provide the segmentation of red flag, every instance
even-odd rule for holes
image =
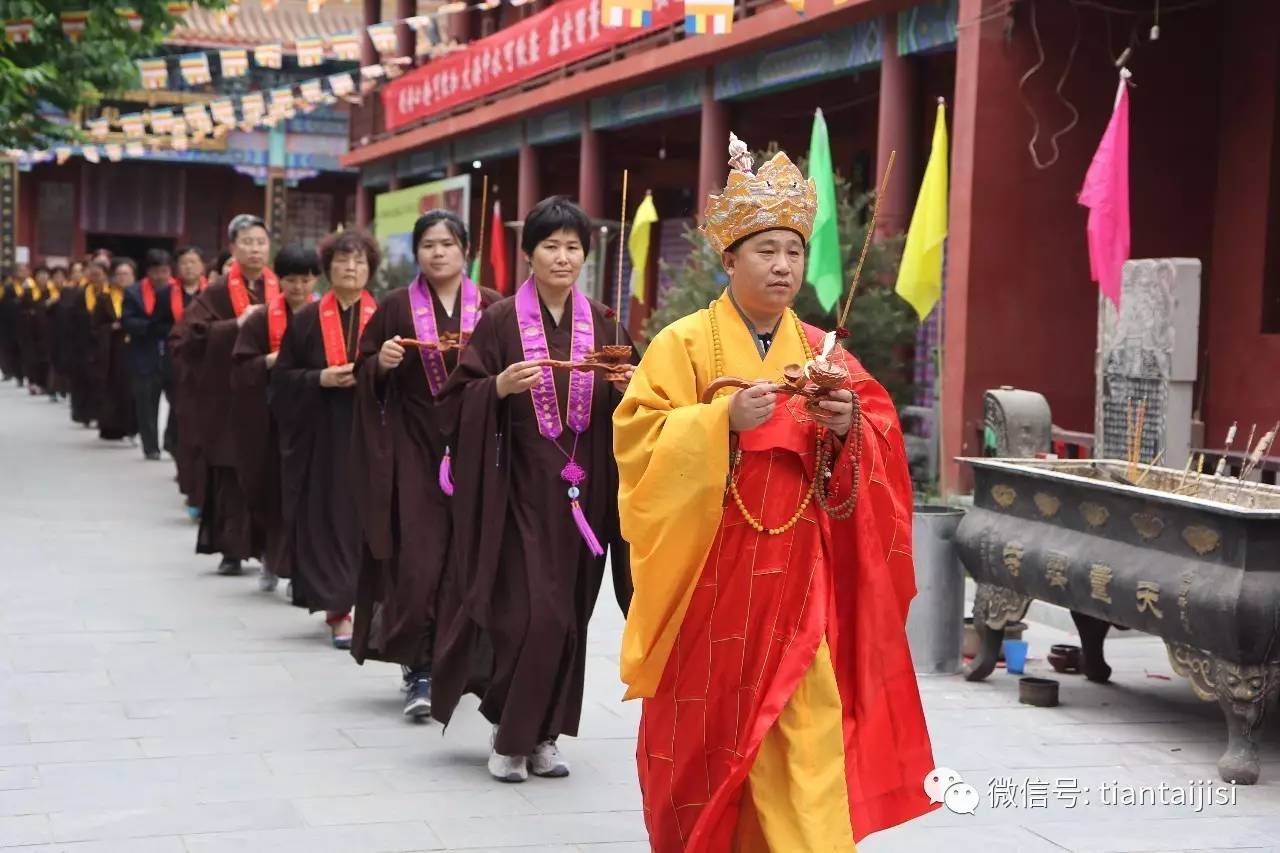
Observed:
[[[1087,237],[1092,279],[1098,283],[1102,293],[1116,305],[1120,305],[1122,268],[1130,253],[1129,156],[1129,111],[1127,69],[1122,69],[1113,113],[1089,168],[1078,198],[1080,204],[1089,208]]]
[[[500,202],[495,200],[493,208],[493,215],[491,231],[490,260],[494,275],[494,286],[499,293],[506,295],[509,290],[509,277],[506,243],[506,237],[500,210]]]

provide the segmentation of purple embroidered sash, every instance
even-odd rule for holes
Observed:
[[[589,371],[571,371],[568,397],[567,414],[562,423],[552,369],[543,366],[540,380],[530,389],[540,434],[552,442],[561,436],[565,422],[573,432],[580,435],[590,426],[594,374]],[[551,358],[542,319],[541,306],[532,276],[518,289],[515,299],[517,319],[525,361],[531,361]],[[589,299],[575,287],[572,292],[572,333],[570,361],[582,361],[594,348],[594,324]]]
[[[425,277],[420,271],[409,287],[410,304],[416,339],[426,342],[439,343],[439,335],[431,297]],[[465,274],[462,279],[458,303],[461,311],[460,324],[460,342],[465,347],[480,315],[481,301],[479,289]],[[426,348],[419,349],[428,382],[433,397],[438,396],[449,376],[442,352]]]
[[[587,472],[576,460],[577,440],[590,426],[594,379],[591,371],[572,370],[570,376],[566,417],[561,418],[552,368],[543,367],[538,381],[530,391],[540,434],[555,445],[568,460],[559,477],[569,485],[567,493],[574,522],[590,553],[599,558],[606,552],[591,528],[579,502],[580,488],[587,478]],[[536,287],[532,277],[520,287],[515,297],[517,321],[525,360],[532,361],[551,358]],[[570,361],[581,362],[594,348],[594,322],[588,298],[574,287],[573,292]],[[566,423],[575,436],[572,451],[566,451],[557,443]]]

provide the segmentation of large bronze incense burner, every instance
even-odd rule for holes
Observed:
[[[1133,484],[1131,464],[1121,461],[966,459],[975,470],[975,505],[960,525],[956,538],[962,562],[977,583],[973,617],[982,648],[965,673],[968,680],[982,680],[994,670],[1005,626],[1023,618],[1033,598],[1068,608],[1081,636],[1083,672],[1091,681],[1106,682],[1112,673],[1103,656],[1103,641],[1112,624],[1162,637],[1174,670],[1188,679],[1199,698],[1218,701],[1226,718],[1229,743],[1217,766],[1224,781],[1253,785],[1260,775],[1258,744],[1264,721],[1280,693],[1280,488],[1225,478],[1199,478],[1194,496],[1186,494],[1187,473],[1154,467]]]

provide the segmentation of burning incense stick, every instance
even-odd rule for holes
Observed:
[[[476,257],[480,261],[477,270],[479,279],[476,284],[481,285],[483,277],[483,258],[486,230],[486,216],[489,179],[487,173],[483,177],[482,188],[482,199],[479,234]],[[504,285],[495,282],[499,290]],[[414,247],[415,253],[418,247]]]
[[[887,186],[896,157],[896,150],[892,150],[890,154],[884,175],[876,195],[863,246],[853,274],[849,291],[837,321],[837,334],[842,330],[847,334],[847,321],[866,258],[874,235],[881,202],[887,190]]]
[[[1221,477],[1225,471],[1228,460],[1237,431],[1237,423],[1234,421],[1228,431],[1224,448],[1224,452],[1217,465],[1214,474],[1215,478]]]

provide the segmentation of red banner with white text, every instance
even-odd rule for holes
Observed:
[[[684,5],[676,0],[654,0],[653,21],[648,28],[605,27],[601,18],[601,0],[561,0],[548,9],[450,55],[431,62],[385,86],[382,93],[387,130],[393,130],[464,103],[533,78],[682,20]]]

